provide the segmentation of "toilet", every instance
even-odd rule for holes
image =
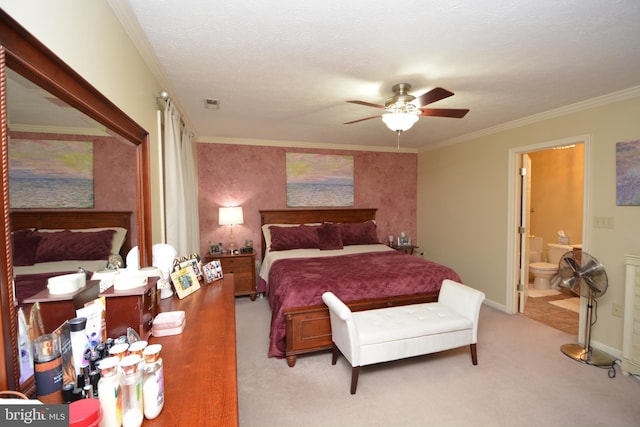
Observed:
[[[551,289],[551,279],[554,277],[558,270],[558,264],[562,256],[567,252],[572,251],[575,246],[557,244],[551,243],[547,243],[547,262],[534,262],[529,265],[529,270],[534,277],[533,288],[540,290]]]

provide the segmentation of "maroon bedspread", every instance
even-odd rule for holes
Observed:
[[[283,313],[288,308],[318,305],[322,304],[321,295],[329,290],[346,302],[367,299],[439,291],[442,281],[446,279],[460,281],[458,274],[450,268],[428,260],[394,251],[379,252],[317,258],[289,259],[275,261],[270,269],[267,293],[272,311],[270,338],[269,357],[285,357],[285,319]]]

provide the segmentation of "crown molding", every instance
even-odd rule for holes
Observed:
[[[142,30],[128,2],[119,0],[106,0],[134,46],[140,54],[144,62],[162,89],[171,95],[175,91],[169,80],[166,76],[161,65],[157,59],[155,53],[146,36]],[[171,97],[173,104],[180,112],[185,110],[179,99]],[[181,112],[181,118],[190,130],[194,129],[193,124]]]
[[[633,98],[640,97],[640,86],[636,86],[630,88],[605,95],[593,98],[544,112],[508,122],[447,140],[425,147],[420,148],[418,152],[424,152],[443,147],[453,145],[475,139],[481,137],[486,136],[551,119],[586,110]]]
[[[412,148],[405,148],[401,147],[398,149],[394,147],[373,146],[318,143],[299,141],[265,140],[261,139],[232,138],[226,137],[217,137],[207,136],[196,139],[198,143],[242,145],[267,146],[273,147],[302,148],[330,150],[384,152],[403,153],[418,153],[418,149]]]

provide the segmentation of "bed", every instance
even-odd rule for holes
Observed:
[[[379,243],[375,221],[376,209],[289,209],[261,211],[262,247],[263,260],[261,265],[258,291],[266,294],[272,311],[269,352],[270,357],[286,358],[288,365],[294,367],[298,355],[331,348],[331,333],[328,309],[322,302],[321,296],[324,291],[332,291],[354,311],[384,307],[436,301],[442,281],[446,278],[460,282],[458,274],[452,269],[437,263],[397,251]]]
[[[30,210],[10,212],[13,254],[13,269],[16,299],[20,306],[24,300],[46,288],[48,277],[75,272],[81,267],[88,272],[106,269],[109,260],[119,259],[124,260],[131,247],[131,212],[105,211],[49,211]]]

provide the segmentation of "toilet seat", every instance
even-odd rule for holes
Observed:
[[[535,263],[531,263],[529,266],[530,270],[535,269],[541,271],[545,271],[557,270],[559,265],[555,264],[546,262],[537,262]]]

